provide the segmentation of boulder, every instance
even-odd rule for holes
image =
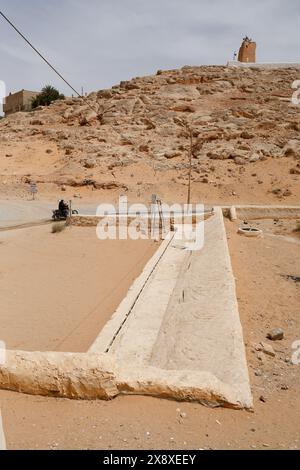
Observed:
[[[277,328],[272,330],[267,334],[267,338],[273,341],[278,341],[283,339],[284,337],[284,332],[281,328]]]

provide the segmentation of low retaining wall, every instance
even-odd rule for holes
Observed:
[[[234,207],[236,216],[239,219],[253,220],[258,219],[295,219],[300,218],[300,206],[275,206],[277,205],[267,206],[245,206],[237,205],[230,207],[223,207],[223,215],[230,218],[230,212],[232,215],[232,210]]]
[[[98,398],[107,400],[112,398],[119,393],[116,383],[115,368],[115,364],[111,357],[105,355],[81,354],[50,352],[39,352],[7,351],[5,364],[0,366],[0,388],[3,389],[16,391],[34,395],[43,395],[76,399],[93,399]]]
[[[104,217],[100,216],[86,215],[74,215],[68,220],[70,220],[70,224],[74,226],[82,226],[87,227],[89,226],[96,227],[103,219],[104,221]],[[112,225],[117,222],[117,225],[119,225],[119,221],[117,217],[115,216],[106,216],[105,219],[110,221],[108,222],[112,224]],[[127,224],[128,224],[137,218],[128,216],[127,219]]]
[[[101,221],[105,219],[108,223],[112,225],[116,224],[118,226],[125,223],[128,225],[134,221],[138,221],[137,220],[138,215],[127,215],[122,220],[122,216],[117,214],[115,215],[109,215],[104,217],[95,215],[74,215],[69,219],[69,223],[74,226],[89,226],[96,227]],[[211,211],[208,211],[202,214],[187,216],[186,215],[184,219],[185,223],[192,223],[194,224],[204,219],[206,220],[212,215]],[[178,216],[178,217],[171,215],[169,221],[171,227],[175,224],[182,224],[183,220],[182,216]],[[151,220],[151,216],[145,215],[145,217],[140,216],[141,222],[148,222],[149,230],[152,219]],[[159,216],[157,213],[156,216],[155,223],[158,224],[159,222]],[[166,216],[164,220],[168,220]]]
[[[121,394],[146,395],[161,398],[165,398],[183,401],[193,401],[212,406],[223,406],[234,409],[247,408],[249,404],[240,402],[239,395],[232,388],[218,380],[211,374],[204,372],[190,371],[188,375],[185,371],[172,371],[157,369],[153,367],[133,368],[119,368],[113,356],[102,354],[76,354],[49,352],[45,353],[16,351],[7,351],[7,364],[0,366],[0,388],[32,395],[50,396],[73,399],[81,399],[90,400],[95,399],[110,400]],[[205,387],[199,387],[198,383],[205,383]]]
[[[250,63],[235,61],[231,61],[227,63],[227,67],[246,68],[250,68],[269,69],[290,69],[288,68],[300,69],[300,63]]]

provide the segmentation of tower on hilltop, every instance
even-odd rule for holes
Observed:
[[[256,62],[256,43],[250,39],[247,35],[243,40],[242,44],[239,51],[238,60],[239,62],[254,63]]]

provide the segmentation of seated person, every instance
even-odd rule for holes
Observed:
[[[66,204],[64,200],[60,200],[59,203],[58,208],[60,213],[64,215],[66,218],[69,214],[69,207],[67,203]]]

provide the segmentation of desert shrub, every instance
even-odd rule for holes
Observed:
[[[56,223],[52,225],[52,233],[59,233],[66,229],[66,223],[64,222],[62,223]]]

